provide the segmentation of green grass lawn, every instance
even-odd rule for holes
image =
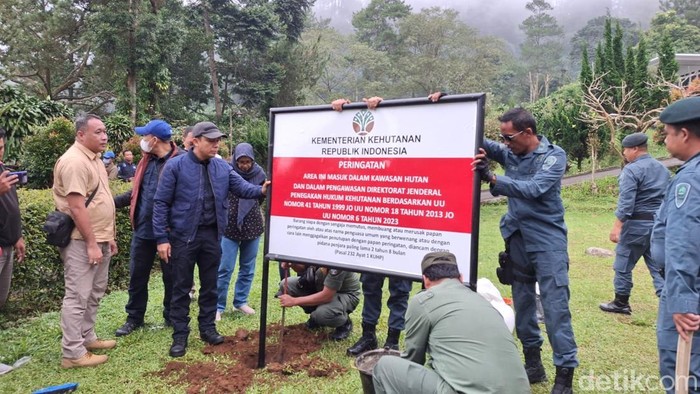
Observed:
[[[567,189],[565,193],[566,217],[569,233],[571,308],[581,364],[576,373],[574,384],[577,392],[619,392],[626,388],[629,393],[651,388],[651,383],[641,386],[631,386],[629,381],[642,376],[642,384],[658,377],[655,328],[657,302],[645,264],[639,264],[634,273],[635,285],[631,299],[633,316],[625,316],[602,313],[598,308],[598,303],[612,299],[612,259],[587,256],[584,252],[590,245],[613,249],[613,244],[608,241],[608,234],[613,221],[614,193],[606,193],[616,184],[613,178],[599,184],[603,196],[589,196],[586,185]],[[151,279],[151,299],[146,318],[147,327],[119,340],[117,348],[109,352],[109,363],[95,368],[63,370],[59,366],[61,358],[59,316],[57,311],[28,319],[0,333],[0,362],[11,363],[23,356],[30,355],[33,360],[17,370],[0,377],[0,393],[26,393],[42,387],[68,382],[79,382],[79,393],[183,393],[186,389],[154,376],[152,372],[161,370],[171,359],[167,354],[171,341],[171,331],[163,327],[161,315],[162,285],[157,272]],[[358,372],[350,368],[352,361],[344,352],[360,335],[361,304],[353,315],[355,329],[351,338],[341,343],[328,342],[316,355],[324,359],[348,366],[347,372],[335,378],[310,378],[303,374],[292,375],[273,387],[254,386],[248,391],[255,393],[361,393],[362,389]],[[498,230],[498,221],[506,208],[504,204],[483,205],[481,212],[478,277],[487,277],[497,284],[504,296],[510,296],[510,288],[497,283],[495,272],[497,254],[504,246]],[[96,329],[101,337],[110,338],[125,319],[124,306],[127,300],[126,291],[114,291],[103,299],[100,309]],[[258,330],[259,316],[246,317],[228,312],[217,326],[222,335],[232,335],[240,328]],[[211,361],[214,357],[201,354],[203,344],[196,334],[196,304],[192,304],[192,333],[187,355],[181,360],[186,362]],[[533,393],[549,393],[554,375],[554,368],[551,364],[551,349],[545,339],[543,358],[551,383],[533,386]],[[262,272],[260,258],[250,304],[259,312]],[[306,315],[297,307],[287,312],[286,324],[304,323]],[[273,298],[269,305],[268,323],[278,323],[281,317],[281,309]],[[386,306],[378,330],[381,345],[386,334]],[[276,264],[270,270],[273,282],[277,277]],[[271,288],[267,291],[271,298],[277,289]],[[414,284],[413,293],[417,292],[421,286]]]

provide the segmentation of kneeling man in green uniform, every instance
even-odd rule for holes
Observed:
[[[431,252],[424,257],[421,266],[425,290],[414,296],[409,302],[406,318],[405,350],[400,357],[383,356],[373,369],[373,380],[376,393],[530,393],[530,386],[514,340],[498,311],[488,301],[464,285],[454,254],[446,252]],[[424,366],[426,353],[430,354],[430,368]]]
[[[352,272],[300,264],[283,262],[281,266],[284,270],[290,268],[300,274],[296,277],[290,277],[287,281],[283,280],[280,284],[280,292],[278,297],[282,307],[300,306],[311,316],[306,324],[307,328],[312,330],[322,327],[331,327],[335,330],[330,334],[330,338],[337,341],[344,340],[351,334],[353,326],[349,316],[355,309],[359,302],[360,289],[359,274]]]

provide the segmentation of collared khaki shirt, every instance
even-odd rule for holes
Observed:
[[[67,196],[72,193],[77,193],[85,197],[85,201],[97,187],[97,192],[87,208],[93,233],[97,242],[111,241],[115,239],[115,207],[113,197],[110,191],[106,169],[99,156],[76,141],[57,161],[54,168],[54,184],[52,189],[54,201],[58,210],[70,215],[70,211]],[[71,239],[84,239],[76,227],[71,235]]]

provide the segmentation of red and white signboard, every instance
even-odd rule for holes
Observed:
[[[474,284],[476,273],[476,248],[478,225],[478,184],[471,169],[473,158],[483,134],[484,95],[446,96],[437,103],[419,99],[385,101],[374,111],[367,110],[364,104],[346,105],[342,112],[331,111],[328,106],[273,109],[271,123],[271,189],[266,254],[270,260],[305,262],[358,271],[381,273],[419,279],[421,275],[420,264],[425,253],[436,251],[449,251],[456,255],[465,282]]]

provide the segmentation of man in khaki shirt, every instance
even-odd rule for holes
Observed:
[[[114,348],[115,340],[102,340],[97,338],[94,328],[98,305],[106,290],[110,257],[118,252],[115,237],[115,208],[105,168],[98,154],[106,149],[107,139],[106,128],[100,118],[94,115],[81,115],[76,120],[76,141],[59,159],[54,168],[53,198],[57,209],[71,216],[75,224],[70,243],[64,248],[59,249],[64,265],[65,294],[61,311],[61,318],[63,358],[61,364],[62,368],[68,368],[98,365],[107,361],[107,355],[94,355],[90,351]],[[95,196],[86,208],[85,202],[96,189]]]

